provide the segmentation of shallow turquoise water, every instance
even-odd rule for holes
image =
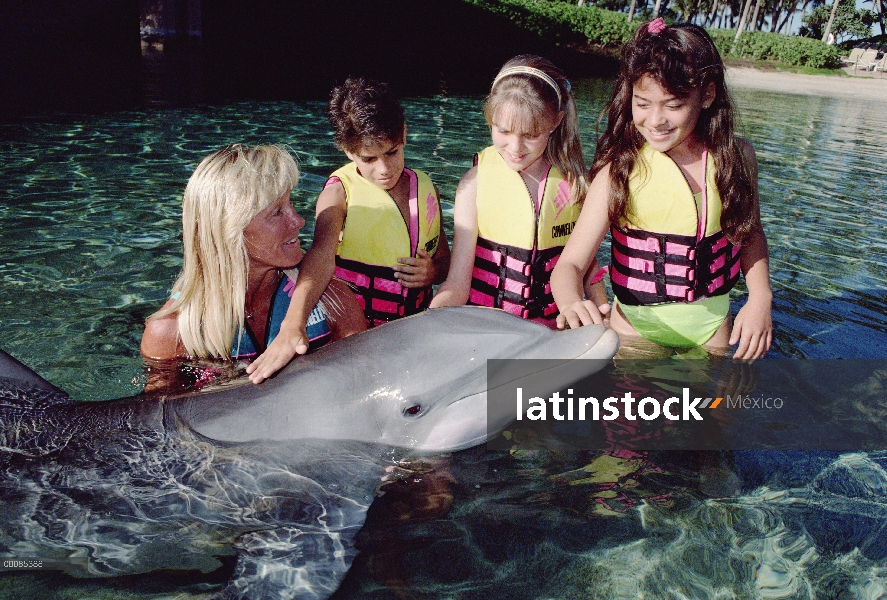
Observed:
[[[201,109],[114,113],[102,116],[48,116],[0,126],[0,234],[4,239],[0,264],[0,339],[4,348],[82,400],[116,397],[136,392],[140,366],[137,349],[142,320],[162,303],[180,265],[179,203],[184,184],[197,162],[208,152],[233,141],[288,144],[298,156],[304,176],[295,201],[310,224],[303,231],[304,247],[310,245],[312,202],[326,176],[344,160],[333,146],[321,102],[238,103]],[[740,111],[739,131],[753,143],[760,158],[762,213],[770,245],[776,330],[773,355],[825,358],[883,357],[887,285],[887,244],[883,235],[887,214],[887,179],[883,174],[883,156],[887,141],[883,104],[736,90],[735,95]],[[456,185],[475,152],[488,144],[488,131],[478,110],[482,98],[440,96],[405,100],[409,126],[408,165],[428,171],[440,189],[449,208]],[[606,81],[588,81],[578,86],[585,148],[593,149],[596,121],[610,87]]]
[[[578,471],[601,457],[550,452],[487,454],[482,449],[456,455],[449,468],[456,477],[456,503],[446,518],[419,522],[404,536],[416,542],[402,557],[407,591],[433,597],[624,597],[633,574],[649,578],[653,597],[839,597],[879,597],[887,588],[884,496],[825,495],[809,483],[842,468],[874,490],[887,489],[880,453],[841,461],[805,452],[785,464],[809,463],[809,478],[774,489],[731,489],[729,470],[711,466],[709,495],[696,490],[703,465],[672,465],[630,457],[600,469],[635,473],[626,512],[607,490],[584,488]],[[143,319],[163,303],[180,266],[179,198],[190,172],[207,152],[232,142],[288,144],[297,155],[304,175],[295,202],[310,224],[303,231],[303,246],[310,244],[312,203],[324,180],[345,159],[332,145],[321,102],[251,102],[201,108],[126,112],[95,116],[42,116],[0,126],[0,237],[0,346],[78,399],[95,400],[131,395],[141,388],[138,346]],[[887,358],[887,190],[884,163],[887,146],[887,104],[736,90],[740,133],[752,142],[760,158],[762,213],[769,242],[775,300],[773,357],[834,358]],[[427,171],[440,188],[449,217],[454,190],[473,153],[488,144],[488,131],[479,112],[481,97],[439,96],[404,100],[408,123],[407,165]],[[146,577],[123,583],[64,584],[59,597],[170,597],[177,592],[207,590],[195,581]],[[593,148],[595,123],[609,91],[609,82],[588,81],[577,84],[586,149]],[[392,580],[384,587],[370,565],[358,564],[340,597],[391,597]],[[16,597],[14,586],[27,582],[36,591],[61,583],[51,579],[0,579],[0,594]],[[823,534],[816,523],[839,522]],[[742,289],[735,293],[734,312],[742,302]],[[833,540],[858,537],[849,547]]]

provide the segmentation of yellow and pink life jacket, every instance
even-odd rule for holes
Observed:
[[[722,204],[715,180],[713,157],[704,151],[705,179],[701,204],[697,204],[689,184],[680,168],[667,154],[655,151],[646,143],[639,153],[638,159],[629,180],[631,227],[623,224],[611,227],[612,236],[610,274],[613,291],[621,303],[627,305],[647,305],[671,302],[687,302],[728,293],[737,282],[740,271],[740,248],[730,243],[720,225]]]
[[[532,198],[520,174],[508,166],[495,147],[488,147],[477,155],[477,212],[478,234],[469,303],[500,308],[526,319],[539,321],[553,328],[558,309],[551,294],[550,277],[578,217],[581,205],[571,201],[571,185],[557,168],[552,166],[539,186],[539,200]]]
[[[339,180],[344,187],[346,195],[346,221],[337,250],[335,276],[350,284],[356,295],[370,327],[419,312],[428,307],[432,296],[432,286],[420,288],[404,288],[395,277],[393,268],[398,258],[416,257],[418,248],[425,249],[431,257],[435,254],[440,239],[441,213],[438,194],[429,177],[422,172],[405,169],[402,176],[409,178],[409,198],[410,216],[408,224],[393,199],[388,193],[362,177],[353,162],[334,172],[327,185]]]

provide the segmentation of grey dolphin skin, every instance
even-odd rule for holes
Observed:
[[[513,415],[487,415],[487,359],[534,358],[532,365],[549,364],[545,373],[515,372],[510,380],[525,379],[535,394],[551,393],[604,367],[619,347],[615,333],[597,325],[558,333],[494,309],[464,307],[432,310],[351,337],[295,360],[276,377],[260,385],[239,384],[173,398],[134,397],[104,402],[77,402],[0,350],[0,497],[4,502],[0,522],[0,554],[7,557],[88,557],[87,570],[71,569],[69,575],[90,577],[146,573],[161,569],[212,571],[237,557],[232,576],[219,594],[233,598],[326,598],[336,590],[356,554],[354,540],[386,468],[405,456],[458,450],[480,444],[506,426]]]

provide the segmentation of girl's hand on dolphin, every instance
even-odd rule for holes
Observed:
[[[571,329],[578,328],[582,326],[596,324],[604,324],[605,317],[609,314],[610,310],[609,304],[605,303],[598,305],[594,302],[590,300],[583,300],[574,303],[561,311],[556,320],[557,328],[563,330],[568,324]]]
[[[420,248],[415,258],[410,257],[398,258],[398,264],[393,266],[395,276],[404,288],[416,288],[425,287],[434,283],[436,278],[437,273],[436,268],[431,256],[425,250]]]
[[[258,384],[270,377],[289,363],[296,354],[305,354],[309,349],[307,332],[305,327],[287,326],[285,319],[279,333],[264,352],[255,359],[247,368],[251,383]]]

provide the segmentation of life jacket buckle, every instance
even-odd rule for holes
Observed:
[[[694,289],[690,288],[688,288],[685,294],[686,301],[689,302],[693,302],[695,299],[695,293]]]
[[[660,241],[658,238],[651,236],[646,239],[647,251],[658,253],[662,253]]]
[[[552,271],[556,265],[560,257],[560,253],[546,262],[544,266],[544,271],[547,273]]]

